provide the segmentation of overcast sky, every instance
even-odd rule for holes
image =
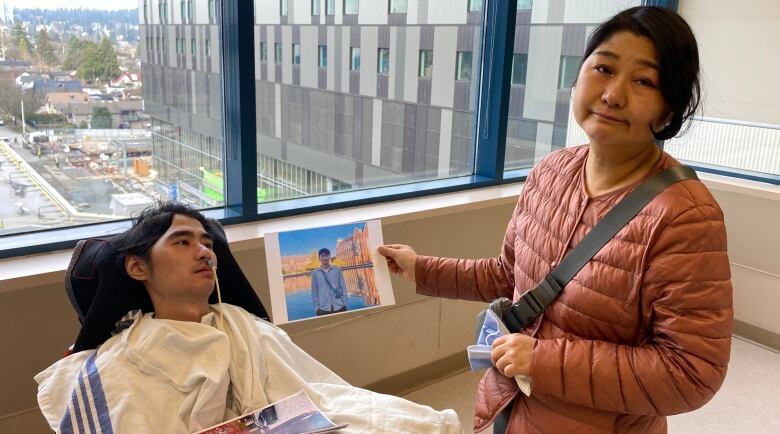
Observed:
[[[115,10],[120,9],[132,9],[137,8],[139,4],[138,0],[11,0],[11,4],[17,9],[24,8],[56,9],[60,8],[73,9],[81,8],[88,9]]]

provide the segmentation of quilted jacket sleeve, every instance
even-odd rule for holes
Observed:
[[[555,339],[538,341],[532,360],[532,376],[534,380],[534,393],[549,395],[566,402],[603,410],[636,415],[671,415],[696,409],[712,398],[724,380],[729,359],[733,313],[729,263],[726,251],[726,233],[721,210],[714,204],[693,205],[665,226],[647,252],[641,292],[644,323],[648,325],[648,339],[642,346],[629,346],[600,341]]]
[[[515,259],[514,253],[515,227],[515,222],[522,198],[516,206],[506,231],[500,255],[496,258],[478,259],[461,259],[434,257],[419,255],[415,267],[415,274],[418,293],[431,296],[488,302],[500,297],[512,298],[514,290],[513,270]]]

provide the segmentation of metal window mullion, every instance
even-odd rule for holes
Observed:
[[[517,0],[486,0],[483,6],[482,46],[479,91],[475,137],[475,175],[489,179],[497,183],[503,180],[511,76],[512,58],[516,20]]]
[[[257,213],[256,186],[257,163],[256,158],[256,111],[254,69],[254,2],[235,0],[222,0],[222,70],[224,89],[223,109],[225,140],[225,150],[224,167],[226,216],[231,220],[246,220],[254,218]]]

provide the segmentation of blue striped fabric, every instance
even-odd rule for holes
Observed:
[[[60,432],[64,434],[95,434],[99,432],[103,434],[113,434],[109,412],[102,384],[95,360],[97,352],[94,352],[87,360],[78,379],[78,385],[73,391],[70,403],[60,424]]]

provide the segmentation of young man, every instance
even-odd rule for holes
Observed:
[[[322,411],[337,424],[350,424],[344,432],[381,432],[459,433],[461,424],[452,410],[438,411],[395,397],[378,394],[351,386],[294,344],[284,331],[231,304],[209,305],[208,299],[216,284],[208,262],[217,267],[219,261],[213,249],[218,225],[185,205],[166,203],[145,211],[135,220],[131,229],[111,241],[117,252],[118,271],[141,283],[150,297],[154,311],[143,314],[139,309],[118,319],[116,333],[96,349],[77,352],[59,361],[35,377],[39,385],[38,400],[41,410],[53,430],[63,433],[191,433],[258,409],[303,390]]]
[[[323,248],[319,250],[318,255],[321,265],[319,269],[313,271],[311,277],[311,290],[313,307],[318,316],[347,311],[347,286],[341,269],[331,265],[331,254],[328,248]]]

